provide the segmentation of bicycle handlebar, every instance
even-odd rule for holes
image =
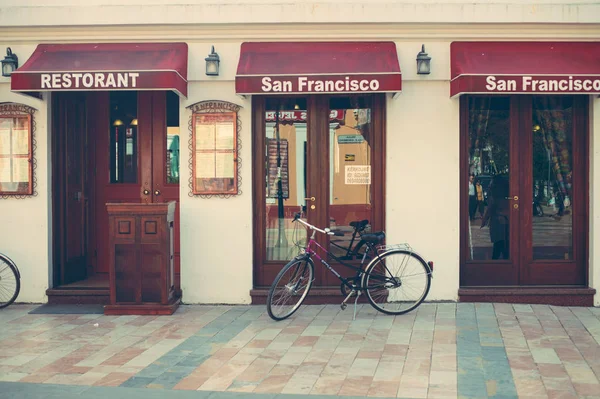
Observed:
[[[317,227],[306,222],[299,217],[301,217],[301,213],[296,213],[294,217],[293,222],[298,221],[307,227],[311,230],[313,230],[329,235],[335,235],[337,234],[329,229],[330,228],[321,229]]]

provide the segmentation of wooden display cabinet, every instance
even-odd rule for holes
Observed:
[[[174,283],[173,248],[173,224],[176,201],[166,203],[106,203],[109,220],[109,276],[110,304],[105,306],[104,315],[169,315],[175,312],[181,301],[175,290]]]

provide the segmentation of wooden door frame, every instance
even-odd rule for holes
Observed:
[[[266,224],[265,205],[265,192],[266,188],[264,164],[266,127],[265,116],[267,96],[252,96],[252,148],[253,158],[252,162],[253,206],[253,286],[257,288],[268,286],[275,276],[275,271],[266,273],[267,265],[277,270],[276,266],[282,266],[288,261],[264,261]],[[372,176],[371,192],[373,217],[371,223],[374,230],[383,230],[385,226],[385,184],[386,100],[385,94],[370,93],[361,93],[360,96],[371,96],[371,102],[373,130],[371,152],[378,155],[371,158]],[[329,97],[345,95],[313,95],[302,96],[292,95],[284,98],[299,97],[306,98],[308,111],[307,130],[307,158],[311,160],[307,165],[307,181],[325,181],[329,184],[329,173],[323,173],[329,170],[329,161],[328,156],[316,153],[318,148],[329,148],[329,135],[322,135],[315,140],[308,140],[311,131],[329,131],[328,113],[317,110],[329,109],[328,103]],[[308,194],[316,197],[316,213],[308,216],[313,220],[328,220],[329,212],[329,185],[322,184],[317,192]],[[328,273],[326,268],[318,268],[315,272],[323,282]]]
[[[573,170],[577,170],[574,183],[579,189],[573,191],[572,203],[579,209],[577,215],[573,214],[573,250],[574,266],[570,268],[557,269],[556,264],[566,265],[561,261],[532,261],[532,214],[523,211],[523,206],[531,206],[533,199],[531,190],[532,180],[532,167],[531,156],[533,148],[532,135],[521,135],[519,131],[532,131],[532,95],[510,95],[510,152],[509,169],[516,172],[518,176],[511,174],[510,196],[519,195],[520,211],[511,218],[511,244],[510,253],[512,261],[471,261],[467,260],[469,227],[468,218],[468,200],[464,193],[468,183],[469,160],[468,155],[468,99],[474,97],[482,97],[486,95],[471,96],[463,95],[460,99],[460,229],[460,287],[495,286],[524,286],[528,284],[545,285],[569,285],[584,286],[588,285],[589,265],[589,219],[588,215],[589,205],[589,104],[586,96],[573,96],[573,140],[572,144]],[[511,270],[503,271],[498,266],[511,264]],[[557,284],[557,273],[564,283]],[[576,134],[579,125],[584,133]],[[575,274],[578,280],[567,280]],[[534,267],[537,271],[532,273]]]

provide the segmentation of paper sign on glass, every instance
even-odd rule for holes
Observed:
[[[13,158],[13,182],[29,182],[29,163],[27,158]]]
[[[213,150],[215,147],[215,125],[211,124],[196,123],[196,150]]]
[[[28,130],[22,129],[14,129],[12,133],[13,139],[13,145],[12,149],[13,155],[29,155],[29,134]]]
[[[233,153],[216,153],[216,176],[214,177],[221,178],[234,178],[234,164]]]
[[[234,146],[234,126],[232,122],[226,123],[216,123],[216,149],[226,149],[231,150]]]

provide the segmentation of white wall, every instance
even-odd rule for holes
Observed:
[[[37,165],[34,173],[37,183],[36,189],[37,195],[21,199],[8,198],[4,199],[0,198],[0,251],[11,258],[17,265],[21,274],[21,289],[17,302],[47,302],[45,291],[49,287],[51,264],[50,248],[51,234],[51,211],[49,182],[50,172],[50,156],[47,133],[50,122],[50,117],[47,106],[47,101],[42,101],[29,96],[10,92],[9,78],[0,78],[0,102],[12,102],[24,104],[37,109],[34,115],[35,123],[35,138],[37,146],[34,155]]]
[[[249,291],[252,287],[252,220],[251,127],[250,100],[244,101],[236,95],[233,82],[216,82],[194,82],[189,85],[189,95],[180,114],[181,138],[180,194],[181,246],[181,282],[184,303],[250,303]],[[219,100],[232,102],[243,107],[239,112],[242,120],[240,134],[242,146],[240,153],[241,163],[241,195],[225,199],[216,197],[208,199],[189,196],[189,186],[190,170],[188,166],[189,154],[188,142],[190,135],[188,123],[192,113],[186,107],[203,100]]]
[[[434,261],[434,278],[428,300],[456,300],[459,282],[459,100],[449,98],[449,82],[436,81],[426,82],[403,82],[403,94],[395,100],[388,101],[388,113],[386,155],[386,242],[391,243],[408,243],[428,260]]]

